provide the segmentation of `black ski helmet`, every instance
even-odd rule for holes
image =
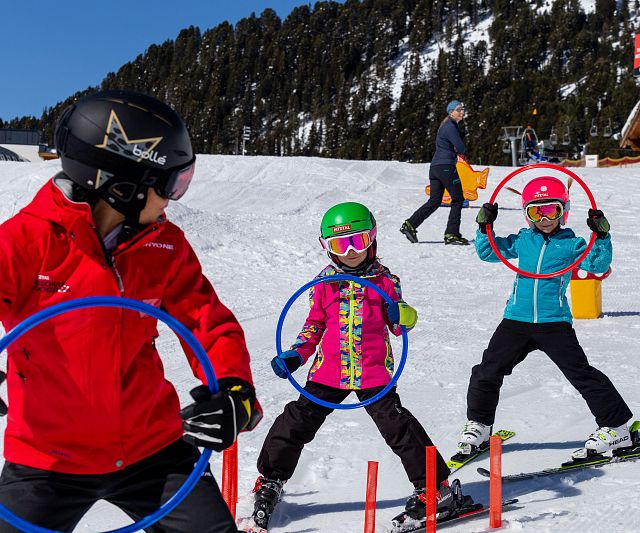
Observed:
[[[129,219],[137,222],[140,214],[145,205],[149,187],[153,187],[161,195],[170,199],[179,199],[186,191],[193,175],[195,160],[188,131],[179,115],[166,104],[150,96],[126,90],[110,90],[92,94],[82,98],[64,110],[58,120],[55,132],[55,145],[60,157],[64,173],[81,188],[96,191],[97,195]]]

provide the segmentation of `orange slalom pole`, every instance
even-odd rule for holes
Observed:
[[[502,441],[499,436],[492,436],[490,440],[490,529],[500,528],[502,525],[502,454],[501,456]]]
[[[425,489],[426,501],[426,522],[425,533],[434,533],[436,529],[436,455],[437,451],[435,446],[426,446],[426,485]]]
[[[377,480],[378,472],[378,462],[374,461],[368,461],[366,490],[365,509],[364,533],[375,533],[376,519]]]
[[[238,472],[238,452],[237,441],[235,441],[232,446],[223,451],[222,478],[222,495],[232,515],[235,521],[236,515],[237,494]]]

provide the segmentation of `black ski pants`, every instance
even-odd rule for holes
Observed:
[[[417,229],[419,225],[438,209],[441,205],[445,189],[449,192],[451,199],[450,210],[445,234],[449,234],[460,235],[461,212],[464,199],[462,187],[459,176],[457,172],[455,164],[450,165],[431,165],[429,170],[430,192],[430,199],[415,211],[408,220],[413,227]]]
[[[91,506],[99,500],[105,500],[119,508],[136,521],[154,512],[175,493],[192,471],[198,456],[198,450],[184,441],[180,440],[151,456],[120,471],[101,475],[85,475],[65,474],[42,470],[8,462],[4,466],[0,480],[0,503],[18,516],[38,526],[63,532],[72,531]],[[148,527],[144,530],[153,533],[237,533],[237,528],[208,467],[194,488],[178,506],[160,521]],[[6,533],[19,531],[0,519],[0,532]]]
[[[590,365],[571,324],[567,322],[539,323],[530,323],[503,319],[492,336],[488,348],[484,351],[481,363],[473,367],[467,395],[467,418],[488,425],[493,424],[504,376],[511,374],[514,367],[524,360],[529,353],[537,349],[543,351],[558,367],[571,384],[576,388],[585,400],[599,427],[617,427],[627,422],[632,416],[632,412],[607,376]]]
[[[268,478],[286,480],[290,479],[296,467],[304,445],[312,441],[315,435],[333,409],[321,406],[301,395],[298,399],[286,405],[282,414],[277,417],[268,433],[259,456],[257,466],[259,473]],[[422,426],[414,416],[403,406],[394,386],[382,399],[365,407],[387,444],[400,459],[411,483],[418,488],[425,487],[425,446],[433,446],[432,442]],[[379,387],[354,391],[334,388],[311,382],[306,382],[305,390],[323,400],[334,403],[340,403],[346,399],[351,392],[355,392],[360,402],[366,400],[383,390]],[[442,456],[438,453],[436,477],[438,483],[446,479],[450,472]]]

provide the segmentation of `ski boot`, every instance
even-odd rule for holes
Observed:
[[[412,243],[418,243],[417,231],[411,224],[408,220],[405,220],[400,228],[400,232],[404,234],[408,240]]]
[[[599,428],[588,437],[584,447],[577,450],[572,453],[572,459],[573,463],[577,463],[585,461],[590,461],[599,456],[611,451],[613,456],[618,456],[623,455],[638,446],[638,430],[637,425],[635,422],[630,430],[626,424],[615,428],[605,427]]]
[[[457,245],[470,245],[469,241],[465,238],[458,234],[448,233],[444,235],[444,244],[446,245],[450,244]]]
[[[492,433],[493,426],[483,424],[479,422],[468,420],[464,426],[457,447],[457,452],[453,459],[460,455],[460,460],[464,460],[464,456],[470,455],[489,446],[489,440]]]
[[[468,508],[474,505],[472,498],[469,496],[463,496],[459,480],[455,479],[450,485],[447,480],[441,482],[436,493],[436,521],[447,517],[454,516],[463,510]],[[392,524],[395,531],[412,530],[426,521],[426,499],[427,497],[425,488],[416,488],[405,504],[405,510],[393,519]]]
[[[271,516],[276,506],[282,498],[284,481],[266,478],[260,475],[256,481],[253,491],[255,500],[254,507],[254,511],[252,516],[255,523],[262,528],[267,529]]]

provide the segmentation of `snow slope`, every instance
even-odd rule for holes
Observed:
[[[423,202],[428,165],[303,158],[200,156],[194,183],[183,199],[169,208],[169,216],[185,229],[220,297],[235,312],[246,332],[258,394],[265,409],[265,419],[254,432],[240,436],[239,491],[243,500],[256,479],[255,460],[271,422],[296,395],[290,384],[273,376],[268,362],[274,354],[274,330],[281,308],[295,290],[321,270],[328,260],[317,241],[320,217],[334,203],[350,200],[364,202],[374,211],[379,225],[379,252],[383,262],[402,278],[405,299],[419,310],[420,321],[410,336],[410,356],[398,389],[404,403],[423,424],[445,457],[453,453],[459,428],[465,419],[465,394],[471,368],[478,361],[500,319],[514,274],[502,265],[482,264],[471,247],[445,247],[441,242],[448,209],[440,209],[419,229],[420,244],[411,245],[398,231],[401,222]],[[383,533],[391,517],[401,508],[412,489],[397,458],[388,450],[364,410],[335,412],[303,454],[296,475],[286,484],[286,495],[273,520],[273,533],[326,533],[362,531],[367,460],[379,461],[377,530]],[[640,198],[640,172],[636,169],[578,169],[611,222],[614,242],[613,274],[603,282],[603,319],[575,322],[578,336],[593,365],[603,370],[618,387],[633,411],[640,417],[638,387],[640,324],[640,295],[637,288],[640,256],[637,221]],[[496,425],[517,431],[517,437],[504,446],[503,469],[510,472],[555,466],[569,456],[596,426],[581,397],[541,352],[534,352],[505,380]],[[635,497],[640,489],[640,462],[505,485],[504,496],[520,498],[522,505],[505,514],[505,527],[516,530],[583,532],[602,530],[606,520],[608,531],[637,531],[640,509]],[[28,202],[38,188],[59,168],[56,162],[40,163],[0,163],[0,220],[5,220]],[[169,375],[186,403],[185,393],[196,384],[173,336],[168,332],[159,344]],[[120,511],[106,504],[96,504],[75,531],[103,531],[129,523]],[[502,191],[498,200],[502,209],[497,222],[498,233],[514,232],[524,224],[517,196]],[[477,209],[511,168],[491,167],[488,190],[480,191],[480,199],[463,212],[462,234],[473,238]],[[475,466],[487,466],[487,459],[459,472],[464,490],[482,502],[488,499],[488,482],[475,473]],[[574,185],[569,225],[586,238],[586,194]],[[283,338],[292,341],[306,314],[303,301],[290,311]],[[482,518],[449,529],[462,532],[488,530],[488,519]],[[217,457],[211,463],[219,480],[221,459]],[[518,177],[509,185],[521,189],[525,180]],[[305,373],[299,370],[295,377],[304,382]]]

